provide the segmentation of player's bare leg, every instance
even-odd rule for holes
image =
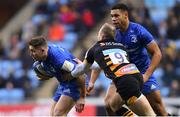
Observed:
[[[128,104],[130,105],[127,105],[134,113],[140,116],[155,116],[155,114],[152,108],[146,98],[142,93],[140,97],[136,99],[132,99],[132,101]],[[115,97],[114,95],[113,98],[110,104],[111,105],[111,109],[115,112],[116,111],[125,103],[122,99],[120,95],[116,93]]]
[[[110,104],[113,97],[116,93],[116,88],[114,84],[110,84],[108,89],[106,93],[106,95],[104,99],[105,107],[107,115],[111,116],[116,114],[115,113],[115,112],[112,111]]]
[[[110,102],[110,106],[113,112],[115,112],[120,108],[121,108],[124,103],[125,105],[125,103],[122,99],[120,95],[117,93],[115,93],[112,97]]]
[[[156,115],[153,110],[145,96],[142,94],[141,95],[141,96],[135,100],[132,101],[135,101],[128,105],[128,106],[134,113],[140,116],[155,116]]]
[[[114,84],[113,83],[111,84],[110,85],[106,93],[106,95],[104,99],[106,112],[107,115],[111,116],[115,115],[120,116],[132,116],[133,114],[134,113],[130,110],[129,110],[126,108],[122,106],[117,106],[120,107],[115,110],[117,111],[113,111],[111,108],[112,103],[113,99],[114,101],[113,96],[120,95],[116,92],[116,88]],[[121,105],[120,101],[119,98],[117,98],[119,101],[115,102],[115,105]]]
[[[53,112],[53,116],[67,116],[68,113],[75,104],[74,100],[70,97],[68,96],[62,95],[58,101],[55,107]]]
[[[50,116],[53,116],[54,109],[57,103],[57,102],[53,100],[52,104],[51,105]]]
[[[168,114],[165,109],[164,105],[163,105],[161,97],[160,92],[159,90],[155,91],[154,91],[147,95],[145,95],[153,109],[157,115],[158,116],[167,116]]]

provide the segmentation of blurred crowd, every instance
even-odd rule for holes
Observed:
[[[42,82],[38,81],[32,69],[32,64],[33,62],[28,52],[27,43],[29,39],[36,35],[42,35],[47,37],[49,43],[54,43],[59,45],[69,50],[73,49],[75,44],[83,38],[100,20],[104,18],[107,10],[112,4],[114,0],[38,0],[34,6],[35,10],[31,19],[24,24],[21,28],[17,27],[17,31],[12,33],[9,40],[7,45],[3,45],[0,40],[0,104],[14,103],[18,103],[33,96],[33,92],[41,86]]]
[[[37,35],[43,35],[47,37],[49,43],[54,43],[59,45],[69,50],[72,50],[76,44],[82,40],[87,34],[98,22],[102,20],[108,12],[113,3],[117,3],[117,0],[48,0],[46,1],[42,0],[38,0],[40,1],[36,4],[34,13],[30,20],[25,23],[22,28],[12,33],[7,46],[3,46],[0,39],[0,103],[17,103],[22,101],[33,96],[33,92],[43,84],[37,80],[35,75],[32,69],[32,64],[33,62],[29,55],[26,43],[32,36]],[[180,0],[165,0],[146,0],[138,7],[133,5],[130,0],[129,0],[128,5],[130,8],[130,20],[141,24],[151,32],[162,50],[163,58],[160,65],[156,70],[154,74],[157,79],[159,83],[161,88],[161,92],[164,97],[175,97],[180,96],[180,30],[177,28],[180,27]],[[101,73],[95,85],[95,90],[93,91],[91,96],[103,96],[108,86],[111,81],[106,78],[103,73]]]

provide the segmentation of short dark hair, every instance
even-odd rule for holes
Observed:
[[[129,9],[127,5],[122,3],[120,3],[115,5],[113,6],[112,6],[111,10],[119,9],[120,10],[129,12]]]
[[[38,47],[45,46],[47,45],[47,41],[46,41],[45,37],[41,36],[36,36],[32,38],[28,43],[29,46],[32,46],[36,48]]]

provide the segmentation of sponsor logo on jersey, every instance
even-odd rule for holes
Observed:
[[[126,65],[122,67],[117,71],[115,73],[116,76],[118,77],[122,76],[126,74],[131,74],[140,73],[137,67],[133,64],[129,64],[127,65]]]

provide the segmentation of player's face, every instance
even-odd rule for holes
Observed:
[[[123,28],[124,27],[124,23],[125,25],[128,19],[127,16],[128,16],[127,12],[119,10],[120,9],[113,9],[115,10],[111,10],[111,17],[113,25],[117,28]]]
[[[47,55],[46,54],[46,49],[42,47],[34,48],[33,46],[29,46],[29,49],[30,55],[33,59],[37,61],[44,60],[45,60]]]

